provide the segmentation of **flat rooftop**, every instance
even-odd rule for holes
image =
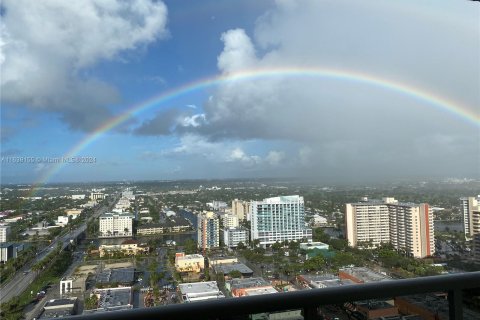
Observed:
[[[46,303],[45,308],[46,309],[50,307],[54,307],[52,308],[63,306],[67,307],[68,306],[74,305],[77,299],[78,298],[63,298],[61,299],[55,299],[51,300]]]
[[[132,309],[132,294],[131,287],[126,287],[124,288],[113,288],[95,289],[94,294],[99,294],[99,302],[98,309],[92,310],[88,310],[84,311],[84,314],[87,314],[103,312],[123,310]]]
[[[186,303],[198,301],[214,299],[225,298],[224,294],[220,291],[217,285],[216,281],[209,281],[211,282],[188,283],[183,284],[179,284],[179,288],[181,292],[182,296],[182,300]]]
[[[245,296],[255,296],[267,294],[271,294],[278,293],[278,291],[274,288],[271,286],[269,287],[255,288],[251,288],[245,291]]]
[[[117,268],[115,269],[106,269],[97,275],[97,282],[100,283],[112,283],[116,282],[121,283],[130,283],[134,281],[134,273],[135,269],[133,268]]]
[[[262,278],[248,278],[246,279],[233,279],[226,282],[230,285],[230,290],[245,288],[260,287],[270,286],[270,283]]]
[[[190,255],[180,256],[176,257],[176,259],[181,260],[188,260],[199,259],[203,259],[204,257],[202,255],[198,254],[188,254]]]
[[[244,264],[242,263],[233,263],[231,264],[224,264],[218,265],[214,267],[216,273],[222,273],[226,275],[233,271],[238,271],[243,274],[253,274],[253,270],[252,270]]]
[[[361,267],[355,267],[351,268],[343,268],[338,271],[343,272],[352,276],[364,282],[364,283],[373,282],[385,281],[392,280],[391,278],[385,275],[379,273],[367,268]]]

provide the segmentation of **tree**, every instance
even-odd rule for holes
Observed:
[[[194,240],[190,239],[187,239],[184,243],[184,250],[186,254],[193,254],[197,252],[197,245]]]
[[[98,307],[98,298],[96,294],[94,294],[89,297],[85,299],[85,309],[88,310],[97,309]]]
[[[239,242],[237,245],[237,249],[242,250],[246,249],[246,247],[244,243],[243,242]]]
[[[240,271],[236,270],[233,270],[229,272],[228,275],[231,278],[240,278],[242,277],[242,273]]]
[[[282,244],[277,241],[273,244],[272,243],[272,247],[273,251],[277,252],[278,251],[283,247]]]

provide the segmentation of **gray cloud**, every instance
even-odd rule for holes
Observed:
[[[120,97],[116,88],[89,75],[89,68],[101,61],[120,59],[120,53],[130,50],[134,50],[167,35],[165,27],[167,19],[167,10],[163,2],[146,0],[100,2],[96,1],[68,2],[57,0],[41,1],[7,0],[2,2],[3,13],[0,29],[1,33],[0,62],[2,70],[1,85],[1,103],[25,106],[38,110],[57,113],[72,129],[91,130],[111,116],[108,106],[118,102]]]
[[[479,127],[455,117],[427,102],[414,97],[364,83],[335,79],[282,75],[280,71],[275,77],[261,77],[221,84],[203,106],[205,121],[202,126],[190,129],[213,140],[228,139],[290,141],[297,143],[300,151],[294,162],[304,172],[314,172],[319,175],[330,174],[383,177],[407,174],[443,175],[464,173],[478,175],[479,151]],[[280,69],[288,67],[337,69],[375,76],[407,85],[419,91],[430,91],[478,115],[476,107],[480,104],[479,49],[478,8],[468,3],[445,3],[433,9],[411,2],[380,4],[376,1],[349,2],[343,1],[278,1],[277,6],[258,19],[253,38],[240,29],[229,30],[221,36],[225,48],[218,58],[218,66],[221,73],[227,75],[250,69]],[[458,157],[468,153],[471,157]]]

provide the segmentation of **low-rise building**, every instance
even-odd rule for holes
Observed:
[[[243,278],[252,277],[253,275],[253,270],[252,270],[244,264],[242,263],[234,263],[232,264],[223,264],[217,265],[213,267],[216,274],[223,274],[223,276],[228,276],[231,272],[236,271],[240,272]]]
[[[70,217],[73,220],[80,216],[81,215],[83,210],[81,209],[69,209],[65,211],[66,216]]]
[[[274,289],[270,283],[262,278],[247,278],[243,279],[233,279],[226,281],[225,286],[230,293],[233,297],[238,297],[247,296],[249,291],[254,291],[257,289],[263,289],[263,292],[273,291],[270,289]]]
[[[60,299],[55,299],[48,301],[44,307],[44,310],[39,319],[45,319],[60,318],[69,317],[76,314],[77,310],[77,298],[64,298]]]
[[[237,257],[209,257],[209,265],[213,267],[223,264],[231,264],[239,262]]]
[[[132,296],[132,292],[131,287],[120,287],[116,288],[111,288],[95,289],[92,293],[92,295],[96,295],[98,302],[95,309],[84,310],[83,314],[86,315],[100,312],[104,312],[126,310],[133,308]]]
[[[230,248],[235,248],[237,247],[239,243],[243,243],[244,245],[248,244],[249,236],[249,231],[245,228],[241,227],[238,227],[234,228],[228,228],[224,230],[224,245]]]
[[[158,224],[149,223],[139,226],[137,229],[137,235],[141,235],[145,236],[159,234],[184,232],[192,230],[192,226],[188,223],[178,224],[174,223]]]
[[[323,288],[336,287],[357,284],[349,279],[341,279],[333,275],[329,274],[325,274],[323,275],[299,275],[297,278],[298,283],[305,288],[317,289],[315,288]]]
[[[216,281],[211,281],[207,282],[189,283],[180,284],[178,286],[181,293],[182,302],[187,303],[206,300],[214,299],[225,298],[224,294],[220,291],[217,285]]]
[[[69,221],[69,216],[58,216],[57,219],[56,225],[64,227],[64,226],[68,225]]]
[[[134,282],[134,278],[135,268],[114,268],[112,269],[105,269],[97,275],[97,284],[104,285],[115,283],[119,285],[126,286],[132,285]]]
[[[85,199],[86,195],[85,197],[85,194],[74,194],[76,195],[71,195],[71,199],[74,200],[81,200]]]
[[[120,244],[104,245],[99,245],[99,253],[101,257],[108,255],[112,255],[118,252],[120,252],[126,255],[133,255],[144,254],[149,252],[149,247],[144,244],[139,244],[137,240],[129,239],[124,241]]]
[[[179,272],[193,272],[198,273],[202,271],[205,267],[204,262],[205,260],[203,256],[199,254],[194,254],[186,255],[182,252],[180,253],[176,253],[175,260],[175,269]]]
[[[367,268],[363,267],[354,267],[350,268],[344,268],[339,270],[339,279],[349,279],[356,283],[364,283],[384,281],[388,281],[392,279],[386,275],[379,273]]]
[[[357,311],[361,313],[364,317],[364,318],[369,320],[382,317],[390,317],[399,315],[398,308],[391,304],[386,301],[380,300],[369,300],[367,301],[360,301],[354,303]]]
[[[327,250],[329,249],[329,245],[321,242],[316,242],[310,241],[312,242],[308,242],[300,243],[300,249],[307,250],[319,249],[320,250]]]

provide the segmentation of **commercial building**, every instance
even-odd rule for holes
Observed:
[[[478,213],[480,209],[479,205],[480,201],[480,196],[475,197],[464,197],[460,198],[460,210],[463,215],[464,227],[465,238],[468,240],[474,239],[473,238],[476,233],[480,233],[480,222],[477,217],[476,220],[479,222],[475,223],[474,219],[474,212],[476,212],[478,217]]]
[[[225,287],[230,293],[233,297],[240,297],[247,296],[251,293],[256,294],[253,292],[257,292],[277,293],[270,283],[262,278],[246,278],[244,279],[233,279],[225,282]]]
[[[220,291],[217,285],[216,281],[210,281],[208,282],[189,283],[179,284],[178,286],[181,293],[182,301],[184,303],[189,303],[199,301],[214,299],[225,298],[224,294]]]
[[[44,307],[44,310],[39,319],[45,319],[60,318],[69,317],[76,314],[77,310],[77,298],[64,298],[60,299],[55,299],[48,301]]]
[[[132,236],[133,232],[133,223],[134,215],[127,213],[103,213],[99,218],[99,222],[100,226],[99,229],[100,233],[100,237],[121,237]]]
[[[81,209],[69,209],[65,211],[65,214],[73,220],[80,216],[83,210]]]
[[[253,275],[253,270],[252,270],[244,264],[242,263],[234,263],[230,264],[222,264],[214,266],[214,270],[217,275],[221,274],[224,276],[228,276],[231,272],[236,271],[240,272],[242,276],[242,277],[246,278],[254,276]]]
[[[193,272],[197,273],[201,272],[204,268],[205,258],[199,254],[194,254],[186,255],[182,252],[180,253],[176,253],[175,258],[175,269],[180,272]]]
[[[219,218],[215,213],[210,211],[199,214],[197,218],[197,243],[198,247],[204,250],[212,248],[219,247]]]
[[[346,268],[340,269],[338,275],[341,280],[347,279],[352,281],[357,284],[373,282],[388,281],[392,280],[391,278],[383,274],[374,271],[364,267],[353,267],[351,268]]]
[[[192,226],[188,223],[180,224],[161,224],[150,223],[139,226],[137,229],[137,235],[141,235],[145,236],[159,234],[172,233],[176,233],[188,231],[192,230]]]
[[[70,219],[69,220],[69,216],[58,216],[57,219],[56,225],[64,227],[65,226],[69,223]]]
[[[382,243],[391,243],[398,250],[403,250],[408,254],[414,257],[421,258],[433,255],[435,251],[434,237],[433,214],[431,209],[428,204],[400,203],[393,198],[383,198],[383,200],[369,200],[365,198],[360,202],[346,204],[346,231],[348,244],[353,247],[375,247]]]
[[[85,199],[85,194],[77,194],[75,195],[71,195],[71,199],[74,200],[81,200]]]
[[[91,192],[90,195],[90,199],[93,201],[100,201],[105,199],[106,195],[104,193],[100,192]]]
[[[249,236],[249,232],[246,228],[240,227],[236,227],[238,228],[229,228],[224,230],[224,245],[230,248],[236,248],[240,242],[246,245],[248,244]]]
[[[4,226],[0,226],[0,243],[6,243],[9,236],[10,232],[10,227],[7,225],[2,225]]]
[[[242,200],[234,199],[232,202],[232,214],[238,217],[239,220],[249,220],[250,214],[250,207],[248,202]]]
[[[364,319],[375,319],[383,317],[387,317],[398,316],[398,308],[391,304],[386,301],[380,300],[369,300],[367,301],[359,301],[354,303],[357,311],[361,313],[364,317]]]
[[[297,280],[300,285],[305,288],[315,289],[320,288],[324,288],[337,287],[356,284],[356,283],[349,279],[341,279],[331,274],[325,274],[323,275],[301,275],[297,276]]]
[[[251,240],[259,240],[260,246],[265,246],[273,244],[278,241],[278,242],[307,239],[311,241],[312,235],[312,230],[306,227],[305,220],[305,216],[304,201],[303,197],[296,195],[284,196],[264,199],[263,201],[253,201],[250,203],[251,219]]]
[[[132,296],[132,292],[131,287],[119,287],[117,288],[111,288],[95,289],[92,294],[97,296],[98,302],[96,309],[84,310],[83,314],[86,315],[100,312],[104,312],[126,310],[133,308]]]
[[[24,250],[25,246],[23,243],[17,243],[19,244],[4,242],[6,243],[0,243],[0,262],[4,263],[11,259],[17,258],[20,252]]]
[[[145,254],[149,252],[149,248],[147,245],[138,243],[138,241],[132,239],[124,240],[121,244],[101,245],[99,247],[99,253],[100,257],[108,256],[113,255],[118,252],[123,254],[133,256],[131,255]]]
[[[97,284],[107,284],[116,283],[123,286],[128,286],[134,284],[134,276],[135,268],[121,268],[105,269],[97,275]]]

